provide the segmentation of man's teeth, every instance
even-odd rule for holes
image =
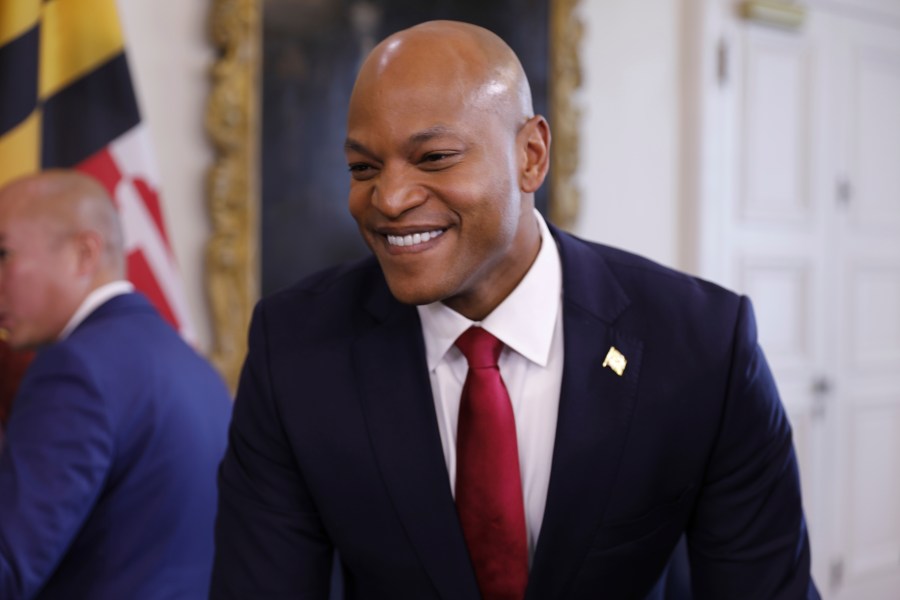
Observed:
[[[427,242],[439,236],[443,233],[443,230],[435,230],[433,231],[420,233],[410,234],[402,236],[392,235],[387,235],[387,240],[390,245],[395,246],[412,246]]]

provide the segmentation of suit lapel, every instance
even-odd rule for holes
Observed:
[[[410,540],[441,597],[451,599],[478,598],[478,590],[456,513],[440,440],[418,315],[413,307],[401,305],[393,300],[383,283],[367,306],[377,322],[355,342],[353,350],[355,366],[359,380],[362,405],[375,454],[387,488]]]
[[[565,359],[556,436],[546,507],[529,581],[528,599],[564,597],[567,586],[578,570],[601,521],[616,475],[633,412],[643,343],[617,330],[614,323],[628,305],[628,299],[605,262],[594,250],[580,242],[554,231],[559,242],[563,271],[564,350]],[[628,362],[621,376],[603,362],[614,346]]]

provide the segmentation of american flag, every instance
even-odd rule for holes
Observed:
[[[106,186],[118,205],[125,232],[129,279],[147,296],[163,316],[189,340],[194,339],[182,286],[168,239],[158,196],[159,179],[149,148],[149,139],[142,125],[128,67],[115,0],[0,0],[0,186],[17,177],[48,168],[76,168],[93,176]]]

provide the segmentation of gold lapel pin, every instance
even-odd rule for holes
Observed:
[[[622,376],[627,364],[627,360],[621,352],[613,346],[611,346],[602,364],[603,367],[608,367],[614,371],[617,375]]]

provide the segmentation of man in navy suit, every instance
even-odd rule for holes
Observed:
[[[213,525],[216,499],[215,471],[225,449],[231,398],[221,378],[124,278],[123,236],[113,203],[99,183],[77,172],[51,171],[13,181],[0,192],[0,323],[14,349],[39,349],[17,391],[0,460],[0,598],[123,600],[206,598],[213,553]]]
[[[686,537],[695,598],[816,599],[790,427],[757,340],[753,313],[748,299],[628,253],[580,240],[551,227],[534,209],[534,194],[548,173],[549,123],[533,112],[529,87],[518,59],[496,35],[472,25],[437,21],[399,32],[380,42],[361,67],[351,98],[345,148],[351,179],[349,207],[374,258],[324,271],[262,301],[255,310],[226,453],[220,472],[212,598],[328,598],[333,555],[339,556],[346,597],[423,600],[640,598],[659,592],[673,549]],[[469,374],[456,337],[475,326],[503,342],[498,364],[515,419],[527,557],[527,588],[487,586],[467,528],[458,515],[460,396]]]

